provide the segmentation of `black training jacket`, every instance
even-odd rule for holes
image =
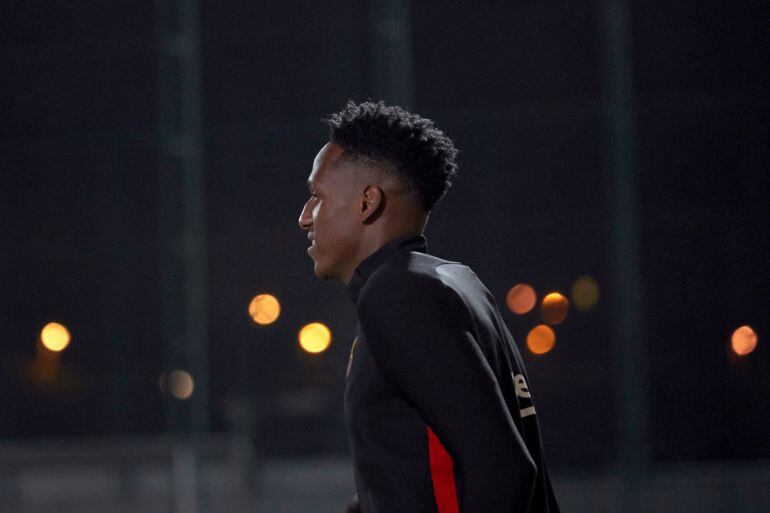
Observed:
[[[399,237],[362,261],[345,289],[356,306],[359,321],[356,338],[351,349],[344,400],[346,424],[353,456],[355,479],[362,513],[557,513],[558,508],[548,476],[535,409],[522,359],[491,294],[469,267],[428,255],[424,236]]]

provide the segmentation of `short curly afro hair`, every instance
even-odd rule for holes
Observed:
[[[430,212],[436,202],[442,198],[451,185],[458,169],[456,162],[457,151],[451,139],[433,125],[432,121],[407,111],[397,106],[389,106],[382,102],[367,101],[359,104],[349,101],[343,110],[330,116],[324,120],[330,128],[330,141],[339,145],[353,158],[358,160],[385,164],[417,191],[425,211]]]

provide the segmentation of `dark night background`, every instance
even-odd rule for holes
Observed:
[[[0,306],[1,341],[0,436],[5,440],[164,432],[165,402],[157,381],[165,368],[161,315],[160,218],[164,199],[158,179],[156,31],[153,2],[10,2],[0,7],[0,135]],[[426,232],[431,253],[471,265],[504,307],[506,291],[517,282],[529,282],[542,294],[555,289],[567,293],[577,276],[594,275],[602,296],[591,312],[571,311],[550,354],[535,357],[523,344],[538,315],[503,312],[524,353],[537,401],[548,457],[554,467],[605,464],[615,461],[616,418],[611,329],[613,301],[609,263],[608,142],[603,103],[606,77],[600,4],[594,2],[471,2],[423,0],[411,4],[413,110],[434,120],[459,146],[460,175],[432,215]],[[767,2],[634,2],[631,6],[631,49],[636,133],[642,316],[648,359],[645,365],[651,457],[654,462],[770,458],[770,350],[770,238],[769,21]],[[372,79],[370,14],[365,2],[203,2],[201,22],[203,135],[205,169],[209,391],[212,430],[227,431],[226,401],[238,397],[253,405],[258,417],[258,443],[271,455],[346,452],[341,402],[345,367],[355,325],[354,311],[340,285],[316,280],[297,219],[306,197],[305,182],[315,155],[328,136],[320,119],[353,100],[378,99]],[[51,320],[65,324],[73,334],[55,385],[41,386],[29,371],[40,329]],[[305,354],[296,346],[296,330],[315,319],[328,324],[334,336],[330,349],[318,357]],[[277,295],[284,310],[275,325],[259,327],[246,315],[250,299],[262,291]],[[731,332],[747,323],[760,337],[756,351],[740,359],[728,350]],[[315,399],[312,411],[293,415],[281,402],[300,393]]]

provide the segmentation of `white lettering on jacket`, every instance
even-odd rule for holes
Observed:
[[[528,388],[525,378],[522,374],[515,374],[511,373],[517,397],[527,399],[531,399],[531,395]],[[520,416],[523,418],[535,414],[535,410],[534,406],[531,406],[520,409]]]

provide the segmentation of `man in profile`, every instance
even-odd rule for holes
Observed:
[[[381,102],[351,103],[327,120],[331,130],[330,139],[316,155],[308,181],[310,194],[298,221],[312,243],[308,250],[317,277],[341,280],[358,313],[357,335],[350,352],[344,401],[345,418],[352,453],[359,504],[349,510],[367,513],[481,513],[558,512],[544,458],[536,413],[522,359],[490,292],[467,266],[428,255],[423,231],[433,206],[443,197],[457,171],[456,150],[452,141],[427,119]]]

